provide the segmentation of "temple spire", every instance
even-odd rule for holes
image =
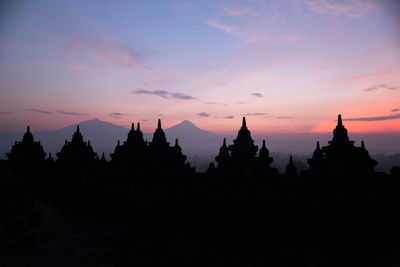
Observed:
[[[365,149],[365,145],[363,140],[361,143],[361,148],[364,149]]]
[[[242,127],[244,128],[248,127],[246,125],[246,119],[244,116],[242,122]]]
[[[226,144],[226,138],[224,138],[223,141],[223,145],[220,147],[219,152],[219,153],[215,158],[218,164],[218,168],[221,169],[227,168],[230,164],[230,160],[229,149]]]
[[[338,126],[342,126],[342,119],[341,114],[338,114]]]
[[[140,122],[138,122],[137,127],[137,131],[140,132]]]
[[[265,142],[265,140],[263,140],[262,145],[262,147],[266,147]]]
[[[131,130],[134,131],[134,123],[132,122],[131,126]]]
[[[152,146],[157,145],[157,146],[159,145],[163,147],[166,147],[169,143],[167,142],[165,134],[162,128],[161,127],[161,121],[162,120],[158,119],[158,124],[156,129],[153,135],[152,144]]]
[[[179,146],[178,142],[178,138],[176,138],[175,141],[175,146]]]
[[[319,151],[320,148],[320,144],[318,140],[317,142],[317,148]]]
[[[79,133],[80,131],[79,125],[77,125],[76,132]]]
[[[30,126],[27,126],[27,130],[23,137],[23,141],[22,139],[23,142],[33,143],[34,141],[32,133],[30,131]]]
[[[290,158],[288,165],[287,164],[286,169],[285,176],[288,178],[294,178],[298,177],[297,173],[297,169],[293,162],[293,158],[291,155]]]

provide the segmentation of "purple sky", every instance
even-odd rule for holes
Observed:
[[[0,131],[19,131],[29,124],[37,131],[57,128],[85,120],[96,118],[120,125],[141,121],[144,131],[152,131],[159,117],[166,128],[186,119],[205,129],[222,133],[235,133],[242,116],[246,116],[251,127],[256,133],[277,132],[324,132],[332,130],[338,113],[342,113],[348,129],[354,132],[400,132],[400,5],[394,0],[345,0],[233,1],[10,1],[0,7],[0,110]]]

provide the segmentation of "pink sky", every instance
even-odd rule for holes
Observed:
[[[353,132],[400,132],[400,29],[399,6],[394,1],[352,0],[339,2],[324,0],[294,1],[176,1],[151,5],[147,3],[90,4],[77,1],[58,2],[48,1],[12,6],[0,32],[0,131],[22,131],[28,123],[37,131],[54,129],[95,118],[125,126],[140,121],[144,131],[153,132],[158,118],[163,119],[163,126],[167,128],[185,120],[190,120],[201,128],[218,133],[236,133],[243,116],[247,117],[249,127],[256,133],[280,133],[329,132],[333,129],[338,112],[342,114],[347,128]]]

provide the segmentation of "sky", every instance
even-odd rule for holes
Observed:
[[[255,133],[286,133],[331,132],[336,123],[337,114],[341,113],[348,131],[365,133],[382,132],[400,133],[400,4],[395,0],[357,0],[219,1],[119,1],[29,1],[17,0],[0,3],[0,132],[22,131],[28,123],[36,131],[50,130],[95,118],[128,127],[133,122],[141,122],[141,129],[148,132],[154,131],[158,118],[162,119],[164,129],[185,120],[190,120],[201,128],[218,133],[235,133],[240,126],[242,117],[246,115],[248,127]]]

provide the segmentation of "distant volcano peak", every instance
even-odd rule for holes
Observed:
[[[197,126],[190,121],[189,120],[185,120],[180,123],[176,125],[180,125],[185,126],[190,126],[198,128]]]

